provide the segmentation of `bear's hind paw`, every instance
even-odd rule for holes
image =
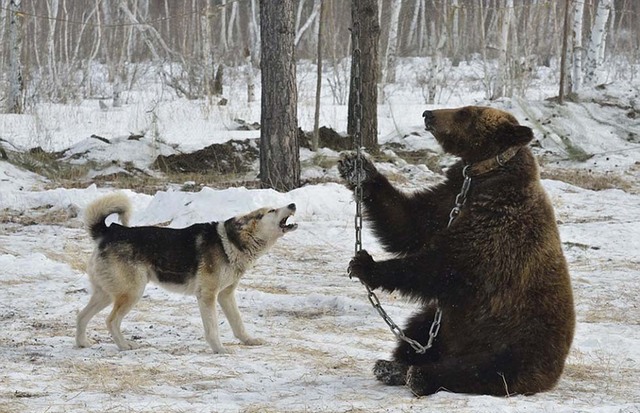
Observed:
[[[385,360],[377,360],[373,369],[374,374],[378,380],[387,385],[394,386],[404,385],[406,382],[406,377],[408,369],[407,365],[398,362]]]
[[[419,367],[415,366],[411,366],[408,370],[406,377],[406,384],[415,396],[423,396],[435,393],[438,389],[429,380],[424,370]]]

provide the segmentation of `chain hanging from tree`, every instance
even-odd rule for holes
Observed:
[[[353,83],[356,89],[354,106],[355,124],[355,130],[353,134],[354,144],[356,152],[355,172],[356,180],[355,193],[356,203],[355,226],[355,252],[356,254],[362,250],[362,235],[363,221],[362,206],[363,200],[362,177],[364,174],[362,170],[362,161],[363,141],[361,127],[362,116],[363,114],[361,101],[362,85],[362,78],[360,68],[361,58],[362,54],[359,46],[360,32],[360,26],[359,21],[355,20],[352,28],[354,41],[352,58],[354,61],[352,66],[354,70],[353,76]],[[383,308],[377,296],[373,291],[366,283],[361,283],[365,286],[369,301],[389,327],[392,332],[397,338],[406,342],[418,353],[423,354],[432,347],[435,339],[439,332],[442,315],[442,310],[438,305],[429,332],[429,338],[427,344],[423,345],[416,341],[405,335],[403,331],[391,318]]]

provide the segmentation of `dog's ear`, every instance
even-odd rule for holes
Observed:
[[[242,221],[238,218],[228,218],[224,223],[224,228],[228,239],[235,245],[239,248],[243,247],[242,246],[241,233],[242,226],[244,225]]]

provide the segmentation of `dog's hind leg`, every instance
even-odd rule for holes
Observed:
[[[86,336],[86,329],[87,325],[92,318],[111,303],[112,299],[103,289],[97,286],[93,286],[93,293],[88,303],[83,310],[80,311],[77,317],[76,342],[77,347],[89,347],[91,344]]]
[[[230,324],[235,337],[237,338],[246,345],[260,345],[265,343],[262,340],[250,337],[246,331],[237,304],[235,297],[235,292],[236,286],[235,284],[220,292],[219,297],[220,304],[223,311]]]
[[[130,311],[140,298],[144,289],[143,287],[140,291],[134,291],[119,293],[115,298],[113,308],[106,322],[110,333],[116,344],[120,350],[128,350],[138,348],[140,345],[134,342],[126,340],[121,333],[121,323],[126,314]]]
[[[216,307],[218,291],[200,291],[197,295],[197,299],[203,323],[205,338],[214,352],[222,354],[231,353],[231,351],[225,348],[222,344],[219,337],[217,311]]]

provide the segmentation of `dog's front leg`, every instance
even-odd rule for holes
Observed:
[[[235,297],[235,292],[237,284],[231,286],[220,292],[219,297],[220,304],[223,311],[229,322],[235,337],[237,338],[246,345],[259,345],[264,344],[263,340],[251,337],[246,331],[239,311]]]
[[[198,303],[204,328],[205,338],[214,352],[220,354],[227,354],[232,352],[225,348],[222,344],[219,337],[217,310],[216,305],[218,292],[216,291],[200,292],[197,296]]]

